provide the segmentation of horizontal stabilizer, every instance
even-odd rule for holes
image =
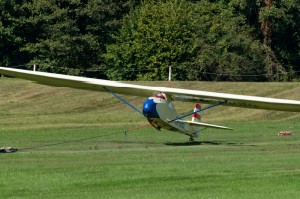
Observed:
[[[176,120],[176,121],[184,123],[187,123],[192,126],[198,126],[202,127],[213,128],[227,130],[233,130],[233,129],[228,127],[216,125],[199,122],[195,122],[182,120]]]

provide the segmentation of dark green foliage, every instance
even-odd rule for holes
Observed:
[[[17,1],[13,0],[2,0],[0,3],[0,65],[9,66],[22,64],[27,62],[30,60],[26,53],[20,51],[20,48],[26,44],[26,43],[31,41],[32,37],[32,25],[28,24],[26,18],[30,17],[30,11],[27,7],[28,5],[26,0],[21,0]]]
[[[242,13],[247,19],[247,23],[256,30],[251,34],[253,35],[263,41],[264,41],[264,29],[261,25],[268,20],[270,39],[269,49],[266,55],[268,60],[275,60],[277,63],[273,66],[269,66],[279,73],[285,70],[289,72],[294,71],[300,71],[299,65],[300,61],[300,51],[299,47],[300,41],[299,37],[300,21],[299,15],[300,9],[300,2],[296,0],[285,1],[279,0],[250,0],[246,1],[242,0],[231,0],[230,5],[238,12]],[[295,74],[293,73],[289,73],[286,78],[292,79]],[[263,5],[265,1],[271,5],[269,6]]]
[[[212,80],[229,80],[258,81],[265,80],[265,76],[260,74],[266,74],[265,69],[267,64],[265,58],[266,50],[258,40],[254,39],[250,32],[254,31],[246,24],[246,20],[244,16],[235,12],[231,7],[220,4],[210,3],[203,1],[202,2],[199,7],[201,15],[201,22],[205,24],[200,31],[203,34],[199,34],[197,44],[199,48],[194,70],[199,72],[194,77],[195,79]],[[253,74],[258,74],[257,76],[253,76]]]
[[[273,1],[273,5],[269,8],[261,9],[260,21],[266,19],[270,21],[272,25],[272,48],[280,62],[286,66],[292,66],[296,70],[300,70],[300,65],[299,67],[300,59],[300,33],[299,35],[300,29],[300,15],[299,17],[300,9],[300,2],[296,0],[284,1],[286,0],[276,0],[278,1]]]
[[[195,52],[193,45],[195,38],[195,33],[197,21],[193,4],[181,0],[179,1],[155,1],[145,2],[137,9],[133,11],[125,18],[119,35],[115,36],[117,43],[108,46],[108,52],[106,56],[109,69],[109,77],[114,79],[145,80],[162,80],[167,78],[169,66],[176,67],[184,66],[189,67]]]
[[[2,13],[0,22],[1,56],[1,65],[38,64],[40,69],[50,71],[79,75],[80,74],[104,77],[104,74],[91,74],[93,70],[98,72],[102,69],[103,61],[102,55],[105,51],[105,45],[113,42],[111,34],[119,28],[119,20],[139,1],[125,0],[116,1],[110,0],[104,0],[100,1],[96,0],[63,0],[59,1],[51,0],[27,0],[21,1],[12,0],[1,2],[0,7]],[[24,58],[19,56],[25,54]]]
[[[158,80],[167,79],[167,67],[171,65],[174,69],[175,80],[244,80],[250,81],[265,80],[266,76],[247,76],[247,74],[265,74],[265,71],[267,63],[265,59],[266,50],[259,41],[254,39],[251,34],[252,29],[246,24],[246,20],[244,16],[236,13],[231,8],[220,3],[211,3],[207,1],[201,1],[196,4],[183,0],[175,0],[171,1],[158,1],[142,4],[140,8],[131,13],[125,19],[119,35],[117,37],[117,43],[108,46],[108,52],[107,57],[109,68],[109,77],[115,79],[154,79]]]
[[[119,21],[124,13],[129,10],[131,4],[126,1],[119,1],[117,2],[108,0],[102,1],[93,0],[89,1],[76,0],[70,1],[46,1],[35,0],[32,6],[32,17],[31,22],[39,29],[37,39],[38,42],[28,44],[21,50],[31,53],[33,56],[31,63],[36,63],[47,70],[53,70],[56,72],[66,72],[69,74],[79,75],[91,70],[101,70],[103,62],[101,55],[104,53],[106,44],[112,42],[111,33],[119,27]],[[100,77],[104,75],[99,73]]]
[[[274,81],[299,79],[300,64],[300,2],[296,0],[223,0],[219,1],[207,0],[89,0],[1,0],[0,5],[0,66],[32,65],[39,64],[39,70],[121,80],[166,80],[168,75],[168,67],[172,65],[173,79],[180,80],[215,80],[238,81]]]

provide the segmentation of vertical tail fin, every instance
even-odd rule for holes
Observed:
[[[196,112],[198,113],[194,113],[192,116],[192,122],[200,122],[201,121],[201,117],[200,112]],[[194,112],[201,110],[201,106],[197,103],[195,103],[194,108]]]

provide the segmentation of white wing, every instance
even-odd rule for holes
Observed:
[[[153,95],[156,92],[163,92],[173,100],[212,103],[222,102],[222,105],[240,107],[262,109],[297,112],[300,112],[300,101],[292,100],[280,99],[261,97],[241,95],[220,93],[195,90],[161,87],[154,87],[137,85],[124,83],[113,81],[89,78],[65,75],[41,72],[30,71],[10,68],[0,67],[0,74],[35,81],[42,84],[54,86],[65,87],[105,92],[107,89],[117,93],[131,95],[148,97]]]

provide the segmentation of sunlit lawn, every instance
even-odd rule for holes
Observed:
[[[22,81],[0,80],[0,114],[0,146],[12,146],[18,148],[19,152],[8,154],[0,154],[1,169],[0,174],[0,198],[240,198],[298,198],[300,194],[300,144],[299,135],[300,123],[298,114],[290,113],[284,114],[280,113],[242,110],[237,112],[239,116],[232,119],[223,119],[216,113],[217,124],[233,127],[235,131],[204,130],[198,140],[193,143],[188,143],[188,138],[183,135],[166,131],[158,131],[149,127],[141,127],[147,124],[145,120],[126,107],[122,107],[117,101],[109,102],[110,95],[99,94],[45,87]],[[284,130],[293,131],[296,135],[283,137],[276,134]],[[233,114],[237,109],[219,107],[220,112]],[[207,113],[207,121],[214,124],[213,115],[214,111]],[[135,103],[139,103],[141,99],[129,97]],[[9,85],[13,85],[13,91],[8,92]],[[252,115],[258,115],[252,120],[247,119]],[[185,105],[179,105],[179,109],[184,109]],[[24,97],[25,93],[31,97]],[[26,89],[21,91],[23,85]]]

